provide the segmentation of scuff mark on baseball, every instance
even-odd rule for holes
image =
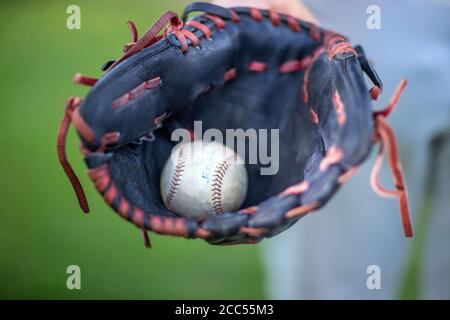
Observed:
[[[248,177],[244,161],[231,149],[220,143],[214,142],[204,142],[200,140],[192,142],[181,143],[174,147],[162,171],[160,183],[161,196],[166,207],[179,215],[200,220],[208,216],[236,210],[242,205],[247,193]]]

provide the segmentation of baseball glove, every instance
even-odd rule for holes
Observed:
[[[323,206],[368,156],[374,144],[380,145],[371,180],[374,189],[382,195],[398,198],[405,236],[412,236],[406,190],[398,157],[394,134],[385,119],[395,106],[406,84],[403,79],[388,106],[380,111],[372,111],[371,100],[375,100],[382,91],[381,81],[367,60],[361,47],[352,47],[345,36],[283,14],[248,7],[224,8],[207,3],[193,3],[187,6],[181,19],[173,12],[167,12],[139,39],[134,23],[128,22],[133,40],[124,46],[124,53],[119,59],[105,63],[101,79],[76,74],[74,82],[92,87],[85,100],[75,97],[68,98],[59,133],[57,145],[59,160],[72,184],[82,209],[88,213],[88,205],[82,188],[67,160],[65,152],[65,141],[70,122],[76,127],[90,178],[107,203],[122,217],[143,231],[146,246],[150,246],[147,230],[161,234],[204,239],[212,244],[255,243],[284,231],[306,214]],[[203,129],[216,128],[224,132],[228,128],[280,129],[279,170],[275,175],[260,175],[261,164],[247,165],[249,184],[247,196],[241,210],[209,217],[202,221],[180,217],[165,207],[161,198],[159,184],[161,170],[174,145],[170,138],[171,132],[178,128],[192,129],[194,120],[202,120]],[[386,147],[396,190],[387,190],[378,183],[377,176]],[[366,87],[364,73],[373,84],[370,90]],[[189,20],[190,12],[203,12]]]

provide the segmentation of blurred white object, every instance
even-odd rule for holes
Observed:
[[[161,176],[161,193],[165,206],[180,215],[197,219],[202,219],[208,216],[239,209],[246,196],[248,179],[244,162],[233,150],[220,143],[214,142],[204,142],[200,140],[179,144],[173,148],[172,152],[163,169]]]

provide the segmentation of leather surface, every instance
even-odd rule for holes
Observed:
[[[301,23],[302,32],[292,32],[283,17],[280,26],[274,26],[263,10],[264,19],[258,22],[250,16],[247,8],[237,8],[240,20],[237,24],[225,17],[225,27],[220,31],[209,18],[200,15],[193,18],[212,30],[212,41],[207,40],[201,31],[189,26],[184,27],[200,38],[200,49],[190,46],[186,53],[181,52],[180,43],[175,35],[171,34],[122,62],[106,74],[91,90],[80,109],[80,114],[95,133],[95,139],[92,143],[83,142],[93,152],[101,145],[101,137],[108,132],[120,132],[119,141],[107,147],[109,168],[112,179],[123,196],[135,206],[149,213],[166,216],[176,216],[164,207],[159,191],[159,175],[174,143],[170,139],[171,131],[178,128],[192,128],[194,120],[203,120],[203,130],[215,127],[224,133],[226,129],[280,129],[279,171],[276,175],[260,176],[260,165],[247,165],[249,188],[243,207],[259,205],[259,211],[252,217],[242,214],[207,219],[202,226],[214,234],[210,241],[216,243],[238,241],[246,238],[237,234],[239,226],[264,227],[270,230],[265,236],[275,235],[293,224],[297,219],[287,221],[284,216],[286,211],[296,206],[317,201],[323,206],[337,189],[339,176],[365,159],[372,146],[372,119],[371,104],[360,63],[354,53],[348,52],[330,60],[326,51],[316,60],[310,71],[308,88],[309,102],[304,104],[301,94],[305,70],[288,73],[279,73],[279,66],[286,61],[305,58],[324,43],[311,38],[308,25]],[[156,87],[145,91],[141,96],[116,109],[112,108],[113,101],[142,83],[160,76],[161,82]],[[344,150],[343,160],[324,171],[319,170],[319,164],[332,145]],[[281,199],[275,196],[288,187],[307,179],[310,183],[309,189],[301,195]],[[345,107],[346,123],[340,126],[332,100],[332,95],[337,90]],[[250,72],[247,65],[253,61],[265,62],[269,68],[263,72]],[[162,127],[157,129],[153,120],[164,113],[171,115],[163,121]],[[231,68],[236,68],[236,78],[224,82],[224,74]],[[310,109],[315,110],[319,120],[316,125],[311,119]],[[203,92],[209,85],[210,91]],[[327,32],[321,29],[322,36]]]

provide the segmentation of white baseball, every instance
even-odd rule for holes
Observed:
[[[240,157],[231,149],[217,142],[204,142],[199,139],[193,142],[182,143],[173,148],[172,152],[164,167],[161,175],[160,188],[163,201],[167,208],[183,216],[194,218],[200,220],[209,215],[214,215],[238,209],[242,205],[247,192],[248,178],[244,163]]]

